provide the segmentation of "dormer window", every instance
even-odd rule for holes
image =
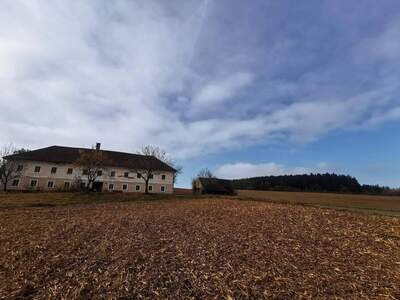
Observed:
[[[41,168],[40,166],[35,166],[34,172],[37,173],[39,173]]]
[[[162,180],[165,180],[166,179],[166,175],[163,174],[161,177]]]
[[[73,168],[68,168],[67,173],[68,174],[72,174],[73,172]]]
[[[128,178],[129,176],[129,172],[125,172],[124,175],[125,178]]]
[[[115,171],[111,171],[110,176],[111,177],[115,177]]]
[[[51,170],[51,174],[55,174],[57,171],[57,167],[52,167]]]
[[[18,165],[17,170],[19,172],[23,170],[23,165]]]

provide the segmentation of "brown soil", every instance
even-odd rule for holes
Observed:
[[[270,203],[217,199],[89,204],[53,207],[26,207],[0,210],[0,298],[124,298],[269,298],[281,299],[302,298],[352,299],[373,298],[400,298],[400,219],[317,208]]]

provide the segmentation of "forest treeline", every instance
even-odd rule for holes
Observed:
[[[342,175],[326,173],[327,174],[315,174],[293,175],[269,176],[256,177],[240,179],[236,179],[231,181],[234,189],[268,190],[283,191],[295,191],[318,192],[358,193],[373,194],[400,195],[400,190],[378,185],[361,185],[356,178],[348,175]]]

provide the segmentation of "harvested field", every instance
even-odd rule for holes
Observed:
[[[238,194],[239,198],[257,200],[280,203],[311,205],[321,207],[330,207],[345,210],[367,212],[395,216],[400,216],[400,196],[394,196],[367,195],[355,194],[341,194],[327,193],[293,192],[269,191],[245,190],[238,190]]]
[[[225,200],[216,198],[180,201],[168,200],[121,203],[107,203],[35,208],[26,207],[0,210],[0,298],[111,298],[231,298],[274,298],[279,299],[298,298],[391,299],[400,298],[400,219],[317,208],[252,201]]]
[[[182,195],[182,194],[185,195],[189,195],[193,194],[193,193],[192,189],[182,188],[174,188],[174,194],[177,195],[177,194]]]

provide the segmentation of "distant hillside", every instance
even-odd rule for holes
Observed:
[[[263,190],[295,191],[331,192],[350,193],[357,193],[380,194],[391,191],[389,188],[372,185],[361,185],[356,178],[348,175],[327,174],[315,174],[293,175],[271,176],[266,176],[232,180],[233,187],[236,189]]]

